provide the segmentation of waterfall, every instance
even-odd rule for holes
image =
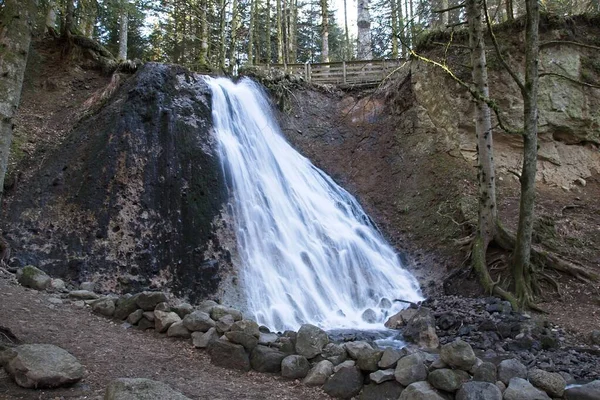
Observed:
[[[395,299],[418,301],[422,299],[416,279],[402,267],[399,257],[378,231],[355,198],[293,148],[282,135],[261,87],[247,78],[236,84],[225,78],[206,78],[212,90],[212,112],[222,163],[233,198],[232,205],[239,251],[242,262],[240,279],[247,297],[247,311],[260,323],[277,330],[296,329],[303,323],[311,323],[326,329],[343,328],[370,329],[382,328],[386,317],[406,306],[389,301]]]

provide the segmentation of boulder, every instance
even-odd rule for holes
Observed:
[[[148,400],[152,399],[171,400],[189,400],[189,399],[166,384],[161,382],[140,378],[120,378],[110,383],[105,392],[104,400]]]
[[[51,279],[51,281],[48,289],[51,289],[52,291],[61,292],[65,292],[67,291],[65,282],[61,279]]]
[[[354,367],[356,364],[354,360],[347,360],[336,366],[334,366],[333,371],[334,373],[338,371],[342,368],[347,367]]]
[[[371,372],[378,370],[378,363],[381,359],[383,351],[374,349],[366,349],[360,352],[359,352],[358,356],[356,360],[356,364],[362,371]]]
[[[232,315],[226,314],[218,320],[217,320],[215,325],[216,329],[220,334],[224,334],[225,332],[229,331],[231,327],[235,321]]]
[[[155,326],[155,322],[153,321],[151,321],[145,317],[144,317],[138,322],[137,329],[140,330],[144,331],[148,329],[153,329]]]
[[[394,329],[400,329],[405,326],[408,321],[417,313],[417,309],[413,308],[409,308],[402,310],[388,319],[384,324],[387,328]]]
[[[558,373],[553,373],[549,372],[539,369],[533,369],[528,372],[528,379],[533,385],[542,390],[546,392],[549,396],[554,397],[562,397],[566,386],[566,382],[564,378]]]
[[[92,292],[96,290],[96,283],[87,281],[88,282],[82,282],[79,286],[80,289],[83,290],[92,291]]]
[[[191,332],[184,326],[183,321],[177,321],[170,325],[167,331],[167,336],[171,337],[184,338],[190,338],[191,336]]]
[[[353,342],[348,342],[344,344],[344,346],[347,352],[351,358],[356,360],[361,352],[368,350],[373,350],[373,347],[368,343],[364,341],[351,341]]]
[[[138,295],[131,296],[125,295],[118,298],[116,305],[116,308],[113,316],[117,319],[122,320],[128,318],[128,316],[139,308],[136,303],[137,297]]]
[[[389,347],[387,347],[384,351],[378,365],[381,369],[395,368],[397,362],[401,357],[405,355],[404,353],[396,349]]]
[[[513,377],[509,382],[507,389],[504,391],[503,398],[505,400],[551,400],[549,396],[545,392],[534,387],[531,383],[526,380],[519,377]]]
[[[214,305],[210,310],[210,315],[213,320],[217,321],[226,315],[229,315],[236,321],[242,320],[242,313],[239,311],[232,308],[221,305]]]
[[[141,309],[139,310],[143,311],[143,317],[147,319],[152,322],[156,321],[155,320],[155,316],[154,311],[145,311],[141,310]]]
[[[218,303],[212,300],[204,300],[199,304],[198,309],[209,314],[211,314],[212,309],[216,306],[218,306]]]
[[[522,363],[517,360],[513,358],[514,359],[503,360],[498,366],[497,371],[498,379],[504,383],[504,384],[508,385],[511,379],[515,377],[527,379],[527,369]]]
[[[165,293],[157,291],[144,291],[137,296],[136,301],[137,306],[142,309],[146,311],[150,311],[154,310],[159,303],[166,302],[167,298]]]
[[[384,370],[379,370],[369,374],[369,377],[371,381],[377,384],[384,383],[382,382],[388,381],[395,380],[395,370],[393,369],[388,369]]]
[[[357,367],[343,367],[333,374],[326,382],[323,387],[323,390],[329,395],[336,398],[349,399],[359,394],[363,386],[364,377]]]
[[[420,307],[410,320],[409,319],[402,331],[405,339],[416,344],[421,348],[434,349],[439,346],[439,339],[436,333],[435,317],[429,308],[425,307]]]
[[[75,290],[70,292],[69,292],[68,296],[75,299],[80,300],[94,300],[99,298],[100,296],[97,294],[91,291],[83,290]]]
[[[296,339],[296,351],[298,354],[310,359],[320,354],[324,346],[330,342],[326,332],[316,326],[308,324],[303,324],[299,330]]]
[[[143,317],[144,311],[140,309],[138,309],[130,314],[127,318],[127,322],[131,324],[132,325],[136,325]]]
[[[277,334],[273,333],[265,333],[261,332],[259,336],[258,343],[262,345],[268,346],[273,344],[277,342],[279,340],[279,336]]]
[[[310,364],[306,358],[302,356],[298,355],[289,355],[282,360],[281,367],[281,373],[283,377],[290,379],[301,379],[306,377],[310,369]]]
[[[91,305],[92,311],[99,314],[107,317],[111,317],[114,313],[116,308],[115,305],[114,300],[109,298],[104,298],[96,301]]]
[[[287,355],[287,354],[272,348],[260,345],[258,345],[251,351],[250,362],[253,369],[259,372],[266,372],[275,373],[281,371],[281,364],[283,360]]]
[[[283,336],[285,337],[280,337],[275,344],[279,349],[281,351],[287,354],[296,354],[295,345],[296,344],[295,339],[288,337]],[[263,343],[258,343],[261,344]]]
[[[377,322],[377,315],[375,311],[369,308],[362,313],[361,318],[364,322],[369,323],[373,323]]]
[[[484,362],[478,366],[475,370],[473,379],[476,381],[480,381],[485,382],[494,383],[498,380],[497,377],[497,370],[496,365],[490,362]]]
[[[46,290],[50,286],[51,282],[51,278],[43,271],[31,265],[27,265],[17,272],[17,279],[19,283],[23,286],[37,290]]]
[[[158,311],[154,311],[155,319],[155,330],[160,333],[166,332],[173,323],[181,321],[181,319],[176,313],[172,312]]]
[[[166,302],[159,302],[154,309],[154,311],[163,311],[168,312],[172,311],[171,306]]]
[[[565,398],[568,400],[596,400],[600,399],[600,380],[596,380],[591,382],[584,385],[569,388],[565,390]]]
[[[221,367],[245,371],[249,371],[251,366],[249,357],[243,346],[219,339],[208,342],[207,348],[212,364]]]
[[[438,392],[427,382],[423,381],[419,381],[411,384],[403,390],[398,400],[447,400]]]
[[[216,326],[216,322],[210,318],[209,314],[201,311],[194,311],[183,318],[183,323],[185,327],[189,330],[193,332],[198,331],[203,332],[207,332],[211,328]]]
[[[395,371],[395,377],[398,382],[404,386],[408,386],[414,382],[427,380],[428,371],[423,362],[422,357],[418,354],[412,354],[400,359],[397,363]]]
[[[380,384],[370,384],[365,386],[358,397],[358,400],[397,400],[401,394],[404,389],[402,385],[394,381],[387,381]]]
[[[470,381],[471,377],[467,372],[460,370],[442,369],[438,369],[433,371],[428,375],[427,380],[431,385],[437,389],[442,390],[448,392],[454,392],[458,390],[464,383]]]
[[[600,330],[594,330],[590,333],[589,338],[592,345],[600,345]]]
[[[9,350],[9,355],[4,361],[4,367],[7,373],[11,375],[19,386],[27,388],[48,388],[64,386],[77,382],[83,378],[84,374],[84,368],[73,355],[61,348],[50,344],[29,344],[19,346]]]
[[[472,381],[463,384],[456,394],[456,400],[502,400],[502,392],[495,384],[487,382],[477,381]]]
[[[240,331],[250,335],[254,336],[258,339],[261,333],[260,333],[258,324],[254,321],[250,320],[246,320],[242,319],[244,320],[237,321],[232,324],[230,330],[233,331]]]
[[[192,313],[194,310],[193,306],[188,303],[180,303],[173,307],[172,306],[172,311],[176,313],[180,316],[183,320],[185,316]]]
[[[467,343],[460,339],[456,339],[455,341],[444,345],[441,348],[440,356],[441,360],[452,367],[468,371],[476,362],[477,358],[474,353],[472,347]]]
[[[225,333],[225,336],[230,342],[242,345],[246,350],[250,351],[254,349],[258,344],[258,340],[256,336],[247,333],[243,331],[229,331]]]
[[[324,360],[315,364],[308,372],[306,376],[303,381],[304,384],[308,386],[320,386],[324,384],[327,380],[333,373],[333,365],[329,360]]]
[[[197,348],[206,348],[210,342],[219,339],[219,335],[215,328],[210,328],[206,333],[200,331],[192,332],[191,334],[193,346]]]

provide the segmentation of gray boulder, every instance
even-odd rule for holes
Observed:
[[[357,363],[353,360],[347,360],[336,366],[334,366],[333,371],[334,373],[339,371],[341,369],[347,367],[354,367],[356,364]]]
[[[155,321],[151,321],[145,317],[142,317],[144,318],[140,319],[137,325],[137,329],[143,331],[147,330],[148,329],[154,329],[155,325]]]
[[[364,377],[357,367],[344,367],[339,370],[329,378],[323,387],[323,390],[329,395],[336,398],[349,399],[359,394],[363,386]]]
[[[396,380],[395,379],[395,370],[393,369],[388,369],[384,370],[379,370],[374,372],[369,375],[370,380],[376,384],[380,384],[386,381]]]
[[[155,320],[155,316],[154,311],[144,311],[140,309],[143,313],[143,317],[152,322],[156,321]]]
[[[176,313],[180,316],[183,320],[185,316],[192,313],[194,310],[193,306],[188,303],[181,303],[177,305],[173,307],[172,306],[172,311]]]
[[[302,356],[298,355],[289,355],[282,360],[281,367],[281,373],[283,377],[290,379],[301,379],[306,377],[310,369],[310,364],[306,358]]]
[[[154,311],[163,311],[168,312],[172,311],[171,306],[166,302],[159,302],[154,309]]]
[[[192,332],[191,334],[193,346],[197,348],[206,348],[210,342],[219,339],[219,335],[215,328],[211,328],[206,332]]]
[[[191,336],[191,332],[184,326],[183,321],[177,321],[170,325],[167,331],[167,336],[171,337],[184,338],[190,338]]]
[[[296,341],[296,351],[298,354],[310,359],[320,354],[324,346],[330,342],[326,332],[316,326],[309,324],[303,324],[300,328],[297,334]]]
[[[230,330],[231,326],[233,325],[235,321],[232,315],[228,314],[226,314],[218,320],[216,322],[215,326],[217,331],[222,334]]]
[[[422,381],[411,383],[404,391],[403,391],[398,400],[447,400],[438,392],[427,382]]]
[[[116,308],[113,316],[117,319],[123,320],[127,318],[128,316],[139,308],[136,303],[137,297],[138,295],[131,296],[129,295],[125,295],[118,298],[116,305]]]
[[[513,358],[514,359],[503,360],[498,366],[497,371],[498,379],[504,383],[504,384],[508,385],[511,379],[515,377],[527,379],[527,369],[522,363],[517,360]]]
[[[456,400],[502,400],[502,392],[495,384],[487,382],[477,381],[472,381],[464,384],[462,386],[456,394]]]
[[[533,369],[528,372],[528,379],[533,385],[542,390],[546,392],[549,396],[554,397],[562,397],[566,386],[566,382],[564,378],[558,373],[553,373],[549,372],[539,369]]]
[[[567,400],[596,400],[600,399],[600,380],[596,380],[587,384],[575,387],[570,388],[565,390],[565,396]]]
[[[422,357],[418,354],[412,354],[400,359],[397,363],[395,371],[395,377],[398,382],[404,386],[408,386],[414,382],[427,380],[428,371],[423,362]]]
[[[383,352],[384,351],[373,349],[369,350],[365,350],[359,353],[356,361],[356,365],[363,371],[369,372],[378,371],[378,363],[381,359]]]
[[[231,326],[230,331],[240,331],[246,334],[254,336],[258,339],[261,335],[258,324],[255,321],[242,319],[242,320],[234,322]]]
[[[82,282],[79,287],[82,290],[92,291],[92,292],[96,290],[96,283],[87,281],[88,282]]]
[[[48,289],[49,289],[56,292],[65,292],[67,291],[65,282],[61,279],[51,279],[50,285],[49,285]]]
[[[478,366],[475,370],[473,379],[476,381],[480,381],[485,382],[494,383],[498,380],[497,377],[497,370],[496,365],[490,362],[484,362]]]
[[[263,333],[261,332],[259,336],[258,343],[262,345],[268,346],[273,344],[277,342],[279,340],[279,336],[275,333]]]
[[[589,337],[591,344],[596,345],[600,345],[600,330],[594,330],[590,333]]]
[[[333,365],[329,360],[324,360],[315,364],[308,372],[306,377],[304,378],[303,383],[308,386],[320,386],[324,384],[327,380],[333,373]]]
[[[436,332],[435,318],[431,310],[422,306],[406,324],[402,331],[404,338],[416,344],[421,348],[436,349],[439,345],[439,339]]]
[[[23,286],[42,291],[47,289],[51,283],[51,278],[43,271],[31,265],[27,265],[17,272],[17,279],[19,283]]]
[[[387,347],[384,351],[378,365],[381,369],[395,368],[397,362],[401,357],[405,355],[404,353],[396,349],[389,347]]]
[[[120,378],[110,383],[105,393],[104,400],[150,400],[154,399],[169,400],[190,400],[189,398],[176,391],[166,384],[161,382],[140,378]]]
[[[114,300],[109,298],[104,298],[96,301],[92,303],[91,307],[93,312],[94,312],[107,317],[111,317],[114,313],[116,308],[115,305]]]
[[[56,346],[49,344],[30,344],[18,346],[12,349],[6,350],[3,354],[4,367],[7,373],[12,376],[17,384],[22,387],[29,388],[48,388],[64,386],[77,382],[83,378],[84,372],[84,368],[75,357],[65,350]]]
[[[469,374],[467,372],[460,370],[442,369],[438,369],[433,371],[428,375],[427,380],[431,385],[437,389],[442,390],[448,392],[454,392],[458,390],[463,384],[471,379]]]
[[[207,350],[211,360],[214,365],[226,368],[245,371],[249,371],[251,367],[249,357],[243,346],[219,339],[208,342]]]
[[[211,314],[211,312],[214,307],[219,305],[219,304],[212,300],[204,300],[199,304],[198,309],[209,314]]]
[[[474,353],[472,347],[467,343],[460,339],[456,339],[455,341],[444,345],[441,348],[440,356],[441,360],[452,367],[468,371],[476,362],[477,358]]]
[[[236,321],[242,320],[242,313],[239,311],[232,308],[221,305],[214,305],[210,310],[210,315],[213,320],[217,321],[226,315],[229,315]]]
[[[375,311],[369,308],[370,309],[367,309],[362,313],[361,318],[364,322],[369,323],[375,323],[377,320],[377,315]]]
[[[373,350],[373,347],[368,343],[364,341],[351,341],[353,342],[348,342],[344,343],[344,346],[348,354],[351,358],[356,360],[359,356],[360,353],[365,351],[368,350]]]
[[[526,380],[518,377],[513,377],[510,381],[507,388],[504,392],[503,397],[504,400],[551,400],[549,396],[543,391],[536,388],[530,383]]]
[[[243,331],[230,331],[225,333],[225,336],[230,342],[242,345],[246,350],[250,351],[254,349],[258,344],[258,340],[256,336],[247,333]]]
[[[165,293],[157,291],[146,291],[141,293],[137,296],[136,303],[138,307],[146,311],[150,311],[154,310],[159,303],[166,302],[167,298]]]
[[[195,332],[195,331],[206,332],[211,328],[216,326],[215,321],[210,318],[209,314],[201,311],[194,311],[183,318],[183,323],[188,330]]]
[[[253,369],[259,372],[264,372],[275,373],[281,371],[281,364],[283,360],[287,355],[287,354],[272,348],[260,345],[258,345],[251,351],[250,362]]]
[[[402,385],[394,381],[387,381],[380,384],[370,384],[363,387],[363,389],[358,397],[358,400],[397,400],[401,394],[404,389]]]
[[[341,345],[333,343],[329,343],[325,345],[321,353],[322,357],[330,361],[334,366],[342,363],[347,359],[348,355],[344,347]]]
[[[154,311],[155,319],[155,330],[160,333],[166,332],[171,325],[176,322],[180,322],[181,318],[177,314],[173,312],[158,311]]]
[[[85,290],[76,290],[69,292],[68,296],[75,299],[80,300],[94,300],[99,298],[99,295],[93,292]]]
[[[405,326],[408,321],[416,314],[417,310],[416,308],[409,308],[402,310],[388,319],[384,324],[387,328],[394,329],[400,329]]]
[[[143,310],[139,309],[130,314],[127,318],[127,322],[131,324],[132,325],[136,325],[142,319],[144,312]]]

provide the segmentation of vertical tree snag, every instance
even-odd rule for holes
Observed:
[[[321,58],[321,62],[328,63],[329,61],[329,36],[328,13],[328,7],[327,0],[320,0],[321,10],[321,16],[322,20],[321,27],[321,35],[322,43]]]
[[[208,0],[201,0],[200,5],[200,47],[198,63],[202,69],[208,65],[208,23],[207,16]]]
[[[361,60],[370,60],[374,57],[372,55],[371,30],[370,32],[371,21],[369,7],[369,0],[357,0],[357,25],[358,29],[357,52],[357,58]]]
[[[282,64],[284,63],[283,56],[284,52],[283,48],[284,44],[283,38],[282,15],[282,4],[281,0],[276,0],[276,4],[277,10],[276,14],[277,32],[277,63]]]
[[[120,20],[119,29],[119,46],[118,59],[123,60],[127,60],[127,56],[128,48],[127,49],[128,41],[128,18],[127,1],[123,0],[121,3],[119,19]]]
[[[266,3],[266,54],[267,65],[271,64],[272,60],[271,37],[271,5],[270,0],[267,0]]]
[[[9,155],[12,140],[13,124],[12,120],[19,104],[31,38],[33,24],[36,14],[36,0],[5,0],[4,7],[0,16],[0,93],[3,93],[0,97],[0,201],[3,190]]]
[[[233,71],[234,67],[237,63],[236,54],[237,42],[237,38],[239,26],[239,9],[238,0],[233,0],[232,7],[231,30],[231,39],[229,52],[230,70]]]
[[[397,5],[396,0],[390,0],[391,11],[391,15],[392,49],[392,58],[398,58],[398,18]]]

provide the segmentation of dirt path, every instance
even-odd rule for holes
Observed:
[[[204,351],[194,349],[188,340],[176,340],[154,333],[125,329],[121,323],[92,314],[89,310],[78,308],[65,299],[64,304],[54,305],[48,301],[51,295],[27,289],[13,283],[12,279],[0,276],[0,324],[10,328],[18,338],[27,343],[51,343],[68,350],[86,367],[87,373],[84,379],[72,388],[34,391],[20,388],[0,369],[0,400],[25,399],[86,399],[101,400],[107,384],[116,378],[127,377],[149,378],[165,382],[192,399],[329,399],[320,389],[307,388],[298,381],[288,381],[273,375],[253,372],[245,373],[214,367]]]

